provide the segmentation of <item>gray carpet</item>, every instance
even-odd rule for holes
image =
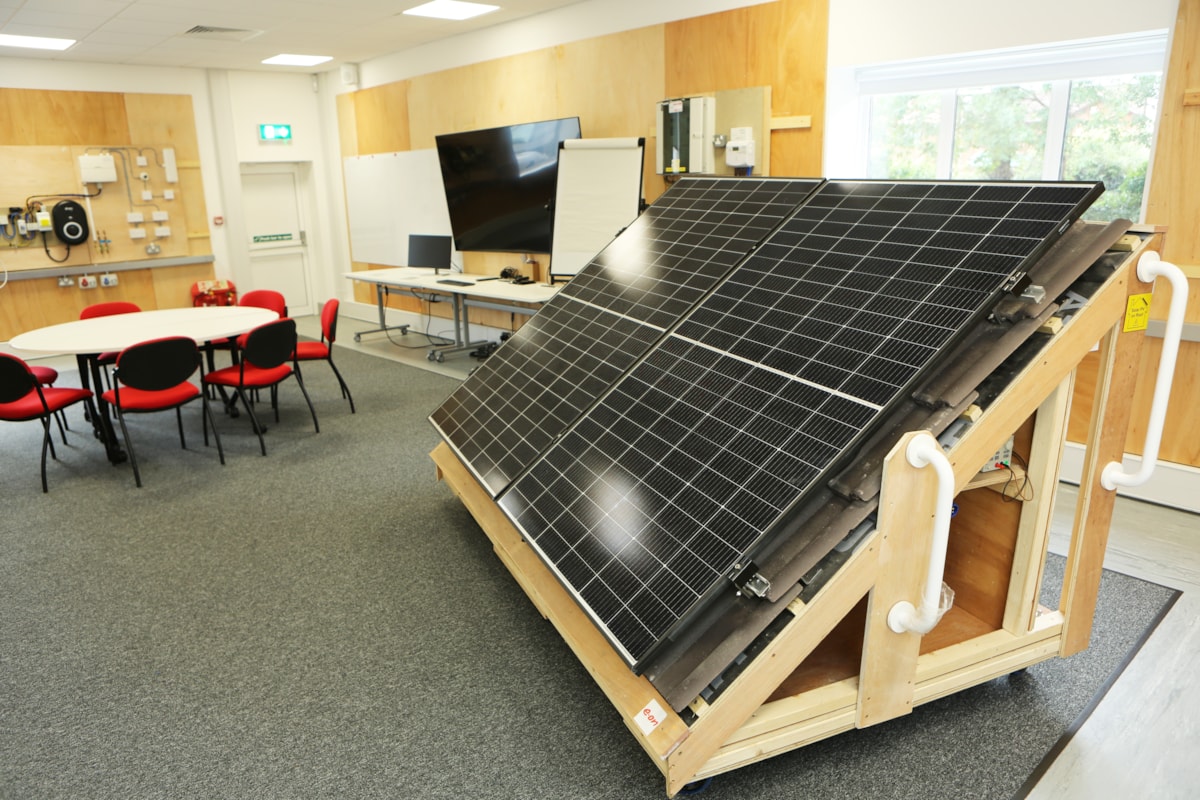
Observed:
[[[201,445],[198,407],[187,414],[190,450],[180,450],[170,415],[137,418],[134,428],[146,487],[136,490],[128,466],[110,466],[76,411],[69,445],[49,467],[50,495],[42,495],[37,476],[38,425],[0,425],[0,486],[5,487],[0,544],[0,798],[663,798],[662,778],[550,625],[543,621],[489,549],[487,539],[434,475],[427,453],[438,441],[424,417],[453,389],[454,380],[341,349],[337,357],[359,405],[353,417],[324,365],[305,368],[322,427],[316,435],[296,387],[282,387],[282,420],[268,431],[268,456],[263,458],[246,419],[218,419],[227,451],[227,467]],[[705,798],[1006,798],[1017,792],[1174,596],[1169,589],[1106,573],[1092,649],[1070,659],[1052,661],[918,709],[911,717],[840,736],[717,778]]]

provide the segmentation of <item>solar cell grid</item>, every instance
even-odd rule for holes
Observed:
[[[1077,184],[1044,192],[1032,185],[846,182],[825,185],[622,379],[499,499],[501,504],[635,670],[667,636],[687,625],[691,616],[786,518],[786,514],[885,416],[886,410],[969,322],[979,317],[1028,258],[1042,252],[1045,236],[1065,227],[1097,192],[1093,185]],[[984,225],[974,215],[997,212],[998,204],[1007,210]]]
[[[561,292],[499,349],[431,415],[430,420],[494,497],[670,327],[692,307],[820,182],[813,180],[760,179],[750,181],[690,178],[678,182],[563,288]]]

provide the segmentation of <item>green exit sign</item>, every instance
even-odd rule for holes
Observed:
[[[260,124],[258,128],[260,140],[267,141],[290,141],[292,138],[292,130],[290,125],[284,124]]]

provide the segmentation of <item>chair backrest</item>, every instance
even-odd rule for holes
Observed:
[[[321,321],[322,335],[327,344],[333,344],[335,340],[339,308],[339,300],[335,299],[331,299],[324,304],[321,314]]]
[[[37,388],[38,382],[26,363],[18,357],[4,353],[0,353],[0,404],[15,402]]]
[[[264,324],[250,331],[246,336],[245,344],[242,350],[242,360],[256,367],[270,369],[279,366],[292,359],[297,343],[296,322],[289,318],[282,319]]]
[[[286,302],[283,294],[275,290],[261,289],[247,292],[239,298],[238,305],[268,309],[274,311],[282,318],[288,315]]]
[[[126,348],[118,355],[116,363],[116,376],[120,384],[146,391],[161,391],[178,385],[189,379],[201,365],[200,354],[195,341],[187,337],[166,337],[136,344]]]
[[[124,301],[112,301],[90,305],[81,310],[80,315],[80,319],[89,319],[97,317],[140,312],[141,308],[135,303]]]

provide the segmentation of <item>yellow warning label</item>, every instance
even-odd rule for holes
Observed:
[[[1133,294],[1128,297],[1123,329],[1124,332],[1128,332],[1146,330],[1148,326],[1150,306],[1152,297],[1151,293]]]

